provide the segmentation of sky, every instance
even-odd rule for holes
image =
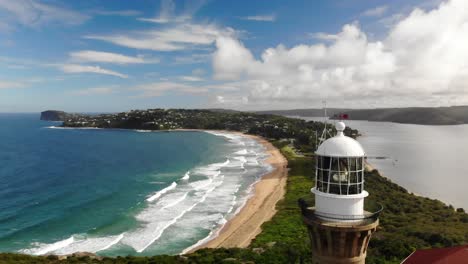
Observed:
[[[300,108],[322,108],[325,100],[328,107],[358,108],[468,105],[468,0],[288,0],[250,1],[212,0],[140,0],[136,1],[118,0],[61,1],[57,0],[0,0],[0,112],[36,112],[52,109],[74,112],[116,112],[134,109],[161,108],[225,108],[243,110],[291,109]]]

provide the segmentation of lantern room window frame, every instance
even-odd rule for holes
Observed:
[[[317,155],[316,158],[316,176],[315,174],[316,189],[324,193],[343,195],[353,195],[362,193],[364,190],[364,157],[345,157],[325,156]]]

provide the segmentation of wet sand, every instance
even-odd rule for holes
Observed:
[[[253,138],[266,147],[267,151],[270,155],[266,162],[273,166],[274,170],[264,176],[255,184],[253,196],[247,202],[240,212],[226,223],[217,236],[200,246],[191,250],[190,253],[201,248],[220,248],[247,247],[250,243],[261,231],[261,225],[265,222],[270,220],[276,212],[276,203],[284,197],[287,177],[287,159],[281,154],[279,150],[266,140],[258,136],[248,135],[242,135]],[[228,131],[220,131],[222,132],[239,134],[243,133]]]

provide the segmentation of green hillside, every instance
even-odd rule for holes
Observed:
[[[431,125],[445,125],[468,124],[468,106],[453,106],[451,107],[420,107],[398,108],[355,109],[345,109],[333,108],[327,109],[327,115],[333,118],[338,118],[339,114],[344,113],[348,114],[350,120],[356,120],[380,121],[401,123]],[[277,110],[257,112],[264,114],[273,114],[291,116],[316,117],[324,116],[324,109],[295,109],[293,110]]]

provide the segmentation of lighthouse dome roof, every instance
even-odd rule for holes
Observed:
[[[345,136],[343,132],[346,126],[343,122],[336,123],[337,135],[331,138],[324,141],[317,149],[316,154],[321,156],[340,157],[362,157],[366,155],[360,143],[354,139],[349,137]]]

